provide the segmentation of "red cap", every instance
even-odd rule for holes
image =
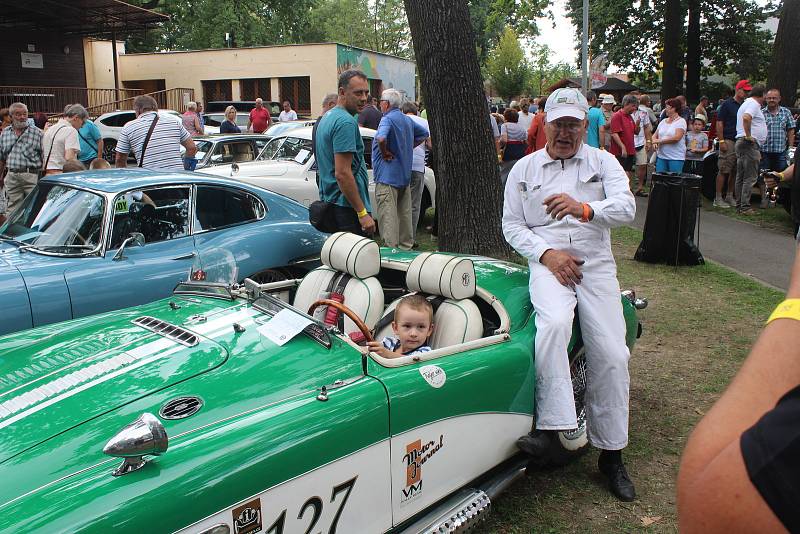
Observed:
[[[747,91],[753,90],[752,89],[752,87],[749,81],[745,79],[738,82],[735,86],[736,90],[743,89]]]

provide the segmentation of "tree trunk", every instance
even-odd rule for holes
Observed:
[[[699,102],[700,94],[700,75],[702,55],[700,33],[700,0],[689,0],[688,4],[689,10],[687,34],[686,61],[686,98],[689,103],[694,103]]]
[[[681,4],[680,0],[666,0],[664,13],[665,19],[662,58],[662,76],[661,95],[662,99],[674,97],[681,93],[681,86],[683,62],[681,56],[683,35],[682,34],[683,27],[682,22]]]
[[[432,139],[436,148],[434,152],[437,188],[436,203],[439,250],[506,258],[511,251],[503,238],[501,227],[502,193],[493,138],[469,14],[465,0],[404,0],[420,77],[423,98],[426,104]]]
[[[797,96],[797,86],[800,75],[800,58],[795,49],[796,30],[800,25],[800,0],[784,0],[779,24],[773,48],[772,60],[770,66],[768,78],[768,86],[777,88],[781,91],[783,105],[793,107]]]

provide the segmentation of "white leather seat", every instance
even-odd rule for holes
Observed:
[[[433,349],[454,345],[482,338],[483,333],[483,323],[479,308],[471,299],[475,294],[475,276],[473,263],[469,259],[437,253],[422,253],[413,260],[406,274],[406,285],[412,291],[429,295],[444,297],[435,312],[434,317],[435,329],[428,343]],[[393,335],[390,323],[380,328],[375,337],[379,340],[388,335]],[[390,304],[383,316],[392,315],[400,298]]]
[[[306,313],[312,303],[320,299],[328,298],[329,292],[337,286],[340,277],[344,272],[351,277],[347,282],[342,293],[344,297],[344,304],[359,316],[371,330],[383,313],[384,303],[384,292],[376,276],[380,270],[380,249],[375,241],[351,233],[339,232],[331,235],[324,244],[321,253],[322,266],[310,272],[304,277],[297,290],[293,305]],[[351,320],[344,317],[344,334],[360,331]]]

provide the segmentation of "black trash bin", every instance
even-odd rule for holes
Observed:
[[[649,199],[642,241],[634,255],[635,260],[651,263],[664,263],[674,265],[697,265],[705,263],[703,257],[695,243],[693,237],[698,218],[699,206],[702,183],[702,176],[680,173],[654,173],[652,177],[652,187]]]

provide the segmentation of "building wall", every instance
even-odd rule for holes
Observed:
[[[86,87],[86,79],[84,65],[84,49],[81,37],[66,36],[44,32],[25,32],[5,31],[0,33],[0,85],[63,87]],[[32,61],[29,65],[38,66],[40,60],[42,68],[23,68],[23,58],[22,54],[26,54],[26,58]],[[69,52],[65,54],[65,46],[69,48]]]
[[[114,82],[113,63],[113,49],[111,41],[103,41],[85,38],[83,43],[84,57],[85,55],[86,87],[90,88],[111,89],[115,88]],[[119,55],[124,54],[125,50],[125,42],[117,41],[117,51]]]
[[[383,89],[396,88],[412,100],[416,100],[415,87],[415,76],[416,66],[414,62],[387,55],[337,44],[337,68],[339,72],[353,68],[362,70],[370,80],[381,80]],[[370,85],[375,87],[375,83]]]
[[[337,44],[310,44],[284,46],[138,54],[122,55],[119,62],[120,78],[123,84],[127,80],[151,80],[163,79],[167,88],[186,87],[195,89],[195,100],[203,100],[203,81],[216,80],[232,80],[232,97],[237,98],[240,91],[238,80],[249,78],[270,78],[272,100],[278,100],[278,78],[308,76],[310,80],[311,114],[316,117],[321,111],[321,101],[327,93],[336,91],[337,79]]]

